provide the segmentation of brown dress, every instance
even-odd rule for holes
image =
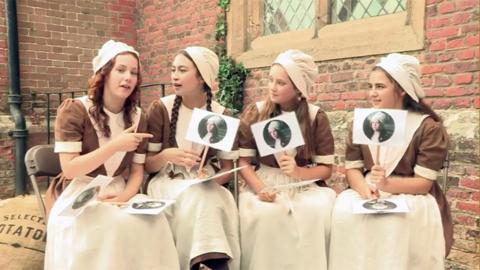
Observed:
[[[86,176],[74,178],[54,204],[49,217],[47,229],[47,243],[44,269],[179,269],[178,262],[171,232],[167,220],[163,214],[154,216],[140,215],[131,215],[116,206],[107,203],[95,202],[89,206],[77,217],[60,215],[62,211],[96,175],[107,175],[115,178],[101,193],[106,194],[114,194],[122,191],[125,187],[125,181],[122,174],[132,162],[143,164],[145,159],[146,141],[134,152],[123,153],[117,152],[102,165]],[[55,151],[61,153],[73,153],[86,154],[97,149],[107,142],[110,138],[102,138],[97,131],[87,112],[87,108],[91,107],[91,101],[86,97],[65,100],[59,108],[55,126]],[[125,127],[123,120],[123,113],[115,114],[105,110],[110,119],[111,139],[121,133]],[[146,128],[145,117],[138,108],[133,122],[138,124],[138,132],[145,132]],[[130,201],[145,199],[146,195],[136,195]],[[151,250],[163,250],[159,254]]]
[[[242,256],[241,270],[267,269],[314,270],[327,268],[328,249],[330,234],[330,217],[336,194],[332,189],[313,184],[300,188],[292,189],[278,193],[275,202],[261,202],[249,187],[240,193],[239,204]],[[282,173],[273,154],[263,157],[257,156],[257,150],[254,138],[250,130],[249,126],[258,120],[259,111],[263,109],[265,103],[261,102],[248,107],[242,116],[242,132],[239,136],[239,146],[240,156],[249,157],[256,157],[260,164],[256,174],[267,186],[271,186],[296,182],[296,180]],[[312,121],[311,130],[314,140],[312,147],[313,155],[307,159],[303,158],[303,150],[294,153],[296,161],[299,166],[314,166],[318,164],[332,165],[334,161],[334,141],[326,114],[316,106],[309,104],[309,114]],[[246,119],[254,119],[248,123]],[[323,181],[319,182],[324,185]]]
[[[239,270],[240,254],[238,227],[238,211],[232,195],[227,189],[213,181],[192,185],[185,189],[186,179],[196,179],[195,169],[191,170],[184,167],[169,163],[152,178],[148,185],[147,191],[149,195],[155,198],[170,199],[177,201],[165,211],[166,215],[171,227],[179,258],[181,269],[188,269],[193,265],[204,260],[225,258],[229,259],[229,270]],[[185,137],[190,119],[193,111],[182,104],[179,109],[176,127],[175,145],[170,145],[168,141],[170,132],[170,122],[175,95],[171,95],[152,103],[147,112],[148,131],[155,136],[149,141],[148,148],[149,153],[157,153],[167,148],[174,147],[191,150],[201,153],[203,146],[186,140]],[[206,158],[210,159],[215,155],[221,159],[236,159],[236,152],[223,152],[210,148]],[[224,108],[216,102],[212,102],[212,111],[216,113],[224,113]],[[205,168],[209,174],[214,174],[213,168],[208,162]]]
[[[329,269],[405,269],[444,269],[445,241],[443,229],[445,225],[447,241],[449,237],[447,232],[451,226],[448,221],[442,226],[442,214],[447,215],[445,222],[449,217],[448,206],[436,182],[437,172],[441,169],[447,153],[448,137],[442,124],[435,121],[431,118],[409,112],[407,116],[413,119],[419,119],[416,127],[411,120],[407,122],[407,132],[410,128],[413,135],[410,141],[406,142],[403,155],[396,159],[388,155],[388,146],[380,146],[380,166],[383,160],[396,160],[391,166],[391,175],[409,177],[416,175],[434,181],[431,194],[421,195],[402,194],[389,196],[404,196],[410,212],[394,214],[352,214],[352,203],[361,200],[360,195],[352,189],[342,192],[337,198],[332,215],[332,234],[330,252]],[[372,150],[369,146],[353,144],[352,139],[352,132],[350,128],[347,144],[345,165],[347,169],[359,169],[366,173],[368,182],[368,173],[373,165]],[[440,209],[437,201],[441,203]]]

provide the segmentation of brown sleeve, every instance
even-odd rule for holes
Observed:
[[[448,144],[448,136],[444,127],[441,122],[435,122],[432,118],[428,118],[424,120],[425,127],[422,136],[421,141],[418,147],[417,154],[416,164],[431,170],[436,171],[440,170],[442,167],[447,154]]]
[[[319,110],[316,116],[315,123],[316,121],[316,127],[314,132],[315,150],[315,155],[320,156],[329,156],[334,155],[334,139],[331,130],[328,117],[325,112]]]
[[[249,105],[244,111],[240,117],[240,125],[238,135],[237,137],[238,147],[240,150],[240,156],[244,156],[241,149],[249,149],[246,151],[251,153],[246,156],[251,156],[252,151],[256,151],[257,149],[255,141],[251,129],[251,125],[257,121],[259,114],[258,110],[255,103]]]
[[[346,139],[345,158],[345,168],[348,169],[354,168],[358,168],[360,169],[364,167],[364,158],[361,149],[361,145],[353,143],[353,123],[350,123],[348,129],[348,135]]]
[[[160,151],[163,140],[166,119],[168,119],[168,113],[165,108],[161,101],[153,101],[147,110],[146,118],[147,120],[147,129],[149,133],[153,135],[153,138],[149,139],[147,148],[149,152],[153,152],[155,153]]]
[[[73,99],[69,98],[62,102],[60,106],[57,110],[57,116],[55,122],[55,142],[80,142],[83,140],[85,125],[84,121],[87,113],[84,107],[80,101]]]

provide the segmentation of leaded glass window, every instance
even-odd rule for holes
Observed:
[[[263,0],[264,7],[263,18],[263,35],[267,35],[309,28],[314,26],[315,10],[314,0]]]
[[[407,0],[332,0],[331,7],[331,23],[338,23],[348,21],[361,19],[371,17],[386,15],[404,11],[406,10],[406,4]]]

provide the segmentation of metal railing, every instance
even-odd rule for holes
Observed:
[[[52,125],[52,121],[56,115],[56,111],[59,106],[65,99],[70,98],[74,98],[86,95],[87,91],[65,91],[61,92],[39,93],[32,93],[32,99],[35,109],[45,109],[45,125],[47,140],[47,144],[51,143],[52,132],[51,129]],[[140,95],[138,101],[138,105],[146,109],[150,102],[161,97],[165,96],[166,92],[166,88],[167,84],[163,83],[151,83],[147,84],[140,85]]]

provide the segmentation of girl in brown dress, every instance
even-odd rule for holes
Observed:
[[[253,104],[242,114],[239,138],[239,166],[249,165],[254,157],[259,162],[259,169],[255,171],[251,166],[241,170],[241,175],[248,187],[240,194],[239,202],[242,256],[241,270],[271,269],[310,270],[327,269],[327,253],[330,231],[330,217],[336,194],[332,189],[325,187],[325,180],[331,176],[331,166],[334,161],[334,143],[327,116],[318,107],[308,103],[306,99],[317,74],[317,68],[312,57],[297,50],[288,50],[278,56],[270,69],[269,78],[269,97],[264,101]],[[255,123],[290,111],[296,112],[305,142],[305,145],[284,153],[259,157],[257,153],[257,147],[249,126]],[[292,183],[320,178],[319,185],[313,184],[277,193],[268,189],[269,186]]]
[[[452,226],[445,198],[436,181],[437,173],[441,168],[447,153],[448,137],[440,119],[423,101],[424,94],[421,85],[418,59],[412,56],[394,53],[382,58],[370,75],[369,82],[370,87],[369,100],[374,108],[391,109],[403,109],[408,111],[405,143],[401,146],[378,146],[352,144],[352,129],[347,142],[345,163],[347,180],[351,188],[338,195],[332,216],[332,235],[330,253],[329,269],[335,270],[352,269],[397,269],[401,270],[428,269],[444,269],[444,257],[448,252],[452,238]],[[372,199],[380,196],[404,197],[410,211],[406,213],[394,214],[352,214],[352,204],[362,199]],[[379,164],[373,164],[378,152]]]
[[[175,199],[175,204],[165,210],[171,226],[177,248],[181,269],[198,269],[201,262],[213,269],[239,269],[240,252],[238,230],[238,212],[232,194],[221,185],[230,180],[228,175],[214,180],[191,186],[185,189],[185,179],[196,179],[200,158],[200,153],[204,150],[204,146],[185,140],[188,125],[194,108],[200,108],[222,114],[226,109],[212,99],[212,90],[215,86],[219,63],[217,55],[205,47],[188,47],[176,55],[172,64],[171,73],[171,80],[176,95],[170,95],[152,103],[147,114],[149,131],[154,137],[149,141],[146,168],[150,173],[157,173],[148,184],[148,194],[156,198]],[[236,158],[235,152],[216,151],[210,148],[204,168],[206,175],[214,175],[214,170],[209,161],[216,155],[220,161],[220,166],[223,171],[233,167],[232,159]]]
[[[104,44],[93,61],[94,75],[90,78],[88,95],[75,99],[67,99],[59,106],[55,127],[55,151],[59,154],[63,175],[68,179],[73,179],[54,204],[49,216],[45,262],[45,269],[180,269],[171,232],[167,220],[163,214],[152,216],[130,215],[114,204],[145,199],[146,195],[136,195],[143,180],[146,145],[146,141],[151,135],[146,133],[146,118],[136,104],[140,81],[139,54],[131,47],[123,43],[111,40]],[[79,216],[65,216],[61,213],[80,193],[91,180],[98,175],[105,175],[115,178],[99,194],[100,201],[92,202]]]

